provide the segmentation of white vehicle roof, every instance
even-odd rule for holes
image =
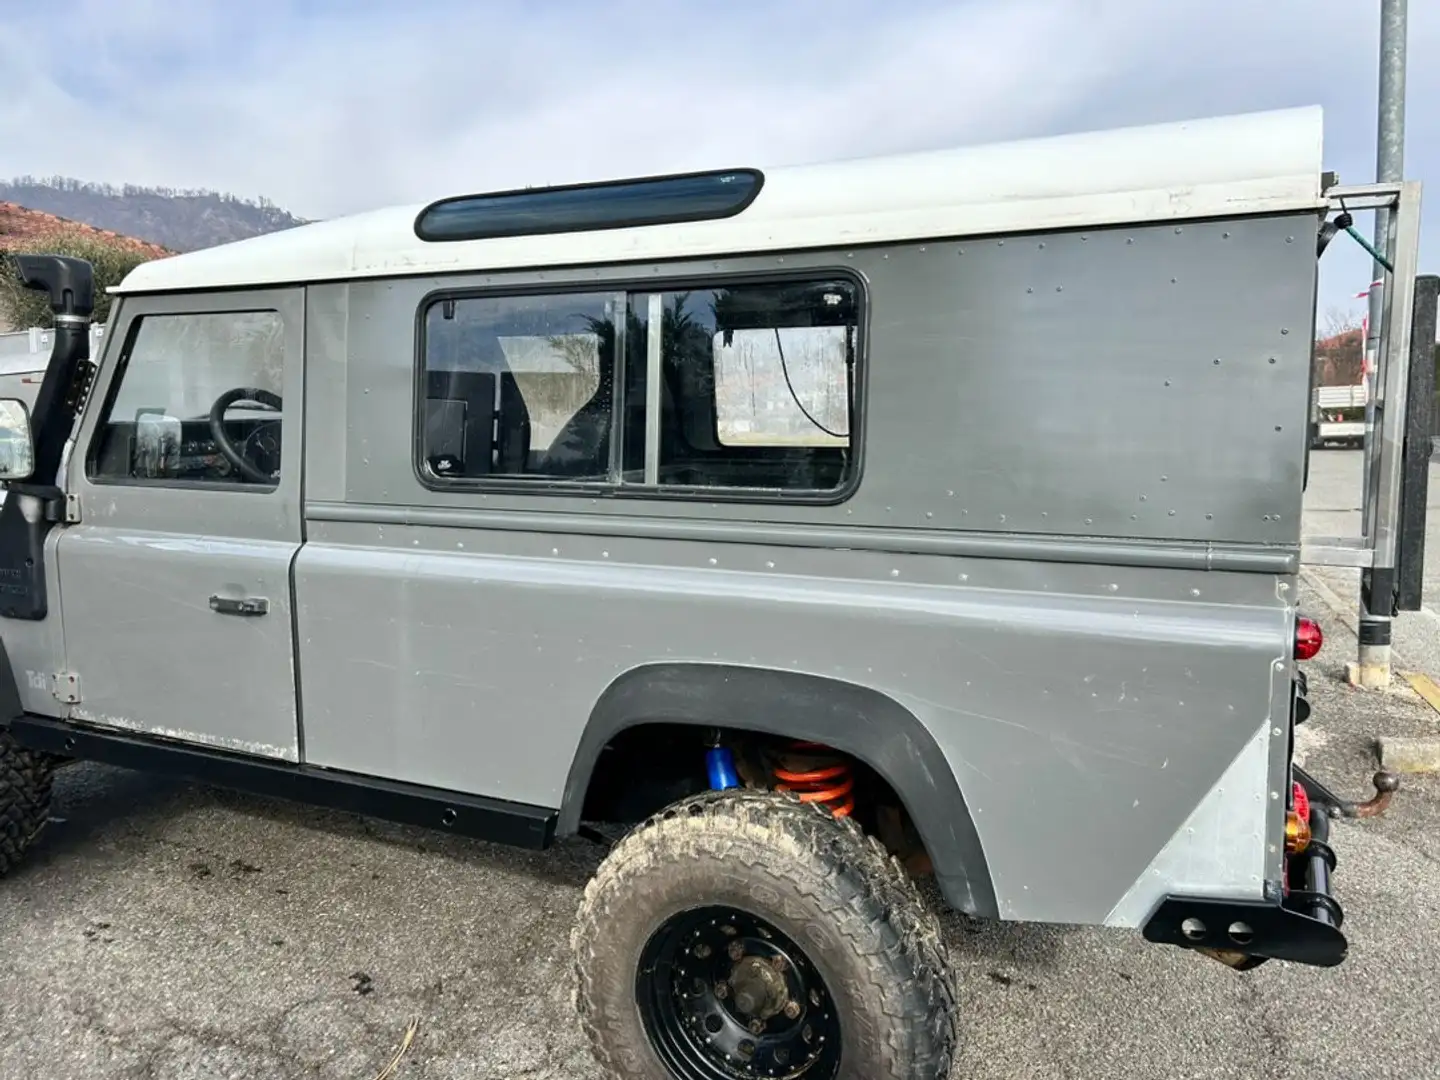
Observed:
[[[823,248],[924,239],[1266,213],[1322,208],[1322,110],[1318,107],[1302,108],[830,163],[763,169],[764,183],[754,201],[735,216],[714,220],[487,239],[429,242],[417,238],[414,222],[426,203],[392,208],[321,222],[139,265],[112,291],[122,293],[207,289],[394,276],[703,257],[729,253]]]

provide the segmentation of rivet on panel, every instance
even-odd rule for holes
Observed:
[[[1148,500],[1148,496],[1142,493],[1139,497],[1139,501],[1144,502]]]
[[[1127,238],[1126,243],[1128,245],[1134,245],[1134,238]]]
[[[1278,425],[1276,426],[1275,427],[1275,431],[1278,433],[1282,431],[1282,426]]]
[[[1138,515],[1132,513],[1129,520],[1134,521],[1138,520]]]
[[[1273,727],[1272,730],[1272,736],[1279,737],[1284,733],[1280,727]]]
[[[1039,242],[1038,247],[1040,249],[1044,249],[1046,246],[1044,242]]]
[[[766,564],[767,569],[774,569],[776,565],[774,561],[767,561]]]
[[[1005,241],[1003,239],[998,241],[997,246],[1003,247],[1005,245]]]
[[[608,551],[602,551],[602,557],[607,559],[610,557],[610,553]]]
[[[1027,291],[1026,289],[1027,294],[1032,294],[1035,292],[1034,291],[1033,287],[1027,287]]]
[[[1118,592],[1119,587],[1117,583],[1110,583],[1108,587],[1109,591],[1114,592]]]
[[[927,511],[925,514],[926,519],[933,519],[934,515],[932,511]]]
[[[1178,283],[1178,278],[1172,277],[1169,282],[1173,285]]]
[[[1168,516],[1172,517],[1176,516],[1176,510],[1172,509],[1168,511]]]
[[[900,571],[897,569],[892,569],[890,572],[890,576],[893,578],[898,578],[900,575]]]
[[[1181,234],[1183,231],[1182,227],[1176,227],[1173,231],[1177,234]]]
[[[1222,233],[1222,239],[1228,239],[1232,236],[1230,232],[1226,231],[1227,232]]]
[[[969,573],[960,573],[958,579],[962,582],[968,581]]]
[[[1272,356],[1273,357],[1269,357],[1268,362],[1271,365],[1275,365],[1277,362],[1277,358]]]
[[[1216,358],[1213,362],[1214,366],[1219,366],[1222,362],[1220,358]]]
[[[998,517],[998,521],[1002,523],[1006,522],[1006,515],[1001,513]]]
[[[1288,328],[1282,328],[1281,330],[1281,334],[1284,335],[1288,335],[1289,331]]]
[[[1063,286],[1056,286],[1056,290],[1054,290],[1058,293],[1063,292]]]
[[[713,566],[718,565],[718,559],[711,557],[708,561],[709,565]]]
[[[1169,387],[1172,385],[1171,380],[1168,379],[1164,381],[1164,385],[1165,387]]]
[[[1194,597],[1199,597],[1201,594],[1201,590],[1198,588],[1193,588],[1190,590],[1190,594]]]
[[[552,556],[559,556],[561,550],[557,547],[552,547]]]
[[[1208,512],[1205,516],[1206,521],[1213,520],[1213,514]]]
[[[1287,244],[1293,243],[1295,238],[1292,236],[1287,236],[1286,241]]]
[[[1093,519],[1087,517],[1084,521],[1085,525],[1089,526],[1093,524]]]

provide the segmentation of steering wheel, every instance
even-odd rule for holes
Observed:
[[[241,448],[237,448],[230,440],[224,426],[225,413],[233,405],[241,401],[248,401],[279,412],[282,408],[282,397],[266,390],[250,387],[242,387],[228,391],[215,400],[209,415],[209,429],[219,451],[240,474],[252,482],[262,484],[273,484],[278,476],[261,469],[247,457],[245,451],[249,450],[252,442],[265,426],[259,427],[246,438]]]

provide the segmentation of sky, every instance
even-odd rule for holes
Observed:
[[[323,217],[463,192],[711,167],[771,166],[1312,104],[1326,109],[1326,166],[1353,184],[1374,178],[1379,0],[724,0],[249,0],[70,0],[60,5],[0,0],[0,176],[62,174],[90,181],[218,190],[268,199],[303,217]],[[1410,0],[1406,177],[1440,181],[1440,1]],[[1370,261],[1343,236],[1322,261],[1320,322],[1362,312]],[[1440,270],[1440,183],[1434,184],[1422,246],[1421,269]]]

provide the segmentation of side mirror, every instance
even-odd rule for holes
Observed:
[[[33,474],[35,467],[33,440],[28,407],[22,399],[0,399],[0,480],[26,480]]]

